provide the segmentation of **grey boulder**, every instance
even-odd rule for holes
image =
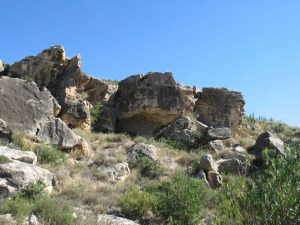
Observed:
[[[151,160],[154,161],[159,161],[157,154],[157,150],[155,146],[146,144],[144,143],[137,143],[139,144],[135,144],[129,148],[126,152],[127,160],[129,162],[135,159],[137,159],[141,157],[146,157]]]
[[[5,156],[11,160],[15,160],[20,161],[26,163],[32,164],[36,164],[37,160],[37,157],[35,153],[31,151],[24,151],[12,149],[8,147],[4,146],[0,146],[0,155],[4,155]]]

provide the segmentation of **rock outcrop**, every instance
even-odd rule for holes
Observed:
[[[90,124],[90,117],[88,104],[80,99],[80,95],[79,92],[82,88],[83,83],[89,78],[81,73],[81,60],[79,54],[71,59],[66,58],[64,47],[56,45],[44,50],[35,56],[29,56],[22,60],[13,64],[11,67],[8,76],[15,78],[19,78],[33,81],[40,87],[47,87],[62,107],[62,109],[59,116],[69,125],[73,127],[89,128]]]
[[[118,131],[123,132],[128,132],[134,134],[141,134],[152,135],[154,134],[164,127],[172,123],[182,115],[186,106],[183,93],[176,83],[171,73],[167,72],[165,73],[151,73],[144,76],[140,75],[131,76],[122,81],[116,94],[115,105],[118,111],[117,122],[116,126]]]
[[[11,77],[24,79],[34,81],[40,88],[45,87],[49,89],[52,94],[57,100],[62,107],[59,116],[69,127],[74,128],[78,127],[84,129],[89,129],[91,121],[90,112],[90,108],[98,103],[101,105],[101,119],[97,121],[96,127],[98,131],[114,131],[115,125],[116,113],[114,107],[114,96],[118,88],[118,85],[108,83],[88,76],[81,71],[81,58],[79,54],[70,59],[66,57],[65,49],[61,46],[57,45],[44,50],[35,56],[30,56],[18,62],[14,63],[11,67],[8,75]]]
[[[245,103],[243,96],[240,92],[234,91],[230,91],[224,88],[203,88],[202,92],[199,97],[195,104],[194,112],[199,116],[199,120],[211,126],[216,127],[228,127],[234,131],[238,129],[242,122],[242,117],[244,114],[244,109],[243,107]]]
[[[88,83],[84,88],[84,92],[82,92],[86,94],[86,99],[94,106],[99,103],[100,107],[100,114],[97,120],[93,126],[94,131],[111,132],[115,132],[115,124],[116,120],[117,112],[114,106],[115,95],[118,89],[118,85],[103,81],[90,77]]]

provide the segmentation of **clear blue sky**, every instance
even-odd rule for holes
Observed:
[[[30,55],[34,55],[52,45],[59,44],[65,46],[68,58],[80,53],[82,57],[83,71],[92,76],[100,78],[121,80],[130,75],[155,71],[171,71],[177,82],[189,85],[196,85],[200,88],[205,87],[224,87],[242,92],[246,101],[246,114],[253,113],[257,116],[272,117],[292,125],[300,126],[300,103],[300,0],[157,0],[72,0],[45,0],[41,1],[33,0],[22,1],[18,0],[0,0],[1,12],[0,58],[7,63],[12,63]]]

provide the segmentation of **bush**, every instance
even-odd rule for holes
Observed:
[[[0,155],[0,164],[3,164],[11,162],[11,160],[7,157],[3,155]]]
[[[91,123],[92,127],[95,125],[98,120],[100,116],[101,111],[100,108],[100,104],[99,102],[93,106],[90,110],[91,119]]]
[[[74,223],[72,212],[70,208],[67,204],[55,200],[45,196],[39,199],[35,202],[35,206],[33,212],[33,213],[41,218],[43,222],[43,224],[64,225],[73,225]]]
[[[126,191],[124,195],[120,198],[118,200],[118,205],[121,209],[122,213],[129,218],[134,220],[139,219],[143,217],[148,215],[152,210],[154,206],[155,202],[155,197],[150,194],[144,191],[138,190],[137,188],[131,187],[130,189]]]
[[[55,147],[44,145],[46,144],[40,144],[36,146],[34,150],[35,151],[37,155],[38,161],[39,162],[43,164],[47,163],[56,165],[61,163],[65,162],[66,159],[64,153],[59,150]]]
[[[26,186],[26,188],[16,195],[11,199],[7,200],[0,209],[0,213],[4,214],[8,213],[13,215],[16,219],[19,224],[23,224],[25,217],[33,213],[39,217],[43,222],[43,224],[66,225],[72,225],[74,221],[73,220],[72,212],[69,207],[65,204],[57,201],[44,194],[44,190],[45,186],[43,182],[39,181],[36,183],[31,183]]]
[[[164,175],[164,170],[159,163],[160,162],[155,162],[146,157],[140,157],[140,158],[133,160],[129,163],[129,167],[132,168],[138,168],[141,176],[151,178],[153,179],[158,178],[163,175]]]
[[[164,181],[157,186],[150,186],[146,189],[156,197],[157,201],[154,211],[154,213],[164,221],[167,221],[168,224],[189,225],[199,224],[201,217],[200,211],[207,207],[211,207],[210,204],[213,199],[212,190],[208,189],[202,180],[192,178],[180,173],[176,173],[172,179],[168,181]]]
[[[1,214],[12,214],[16,220],[18,224],[23,224],[24,218],[29,215],[33,208],[33,205],[28,200],[18,196],[16,196],[16,197],[5,202],[1,208],[0,211]]]
[[[299,149],[295,147],[297,143],[290,146],[290,150],[285,159],[278,155],[275,156],[272,151],[270,152],[266,151],[263,161],[264,163],[263,169],[257,171],[249,178],[242,178],[233,184],[228,184],[226,191],[227,201],[230,201],[230,208],[227,206],[226,213],[229,219],[233,219],[240,218],[240,224],[276,224],[280,225],[287,224],[300,224],[300,218],[300,189],[300,168]],[[221,212],[220,214],[224,215],[226,214]]]
[[[35,200],[39,198],[44,194],[44,190],[46,186],[43,182],[39,180],[39,181],[35,183],[31,183],[27,185],[25,189],[24,189],[19,193],[19,197],[21,197],[30,200]]]

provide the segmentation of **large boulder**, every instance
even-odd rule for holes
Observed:
[[[48,144],[58,145],[62,149],[78,148],[86,155],[88,150],[84,144],[82,138],[76,136],[70,128],[64,123],[61,120],[54,117],[59,111],[59,106],[56,100],[46,88],[39,89],[35,83],[14,78],[4,77],[0,77],[0,106],[0,116],[3,125],[1,129],[2,130],[7,129],[3,127],[8,127],[12,132],[24,134],[37,140]]]
[[[198,100],[196,101],[195,106],[194,112],[199,116],[199,120],[211,126],[218,127],[228,127],[234,131],[238,129],[242,122],[242,117],[244,114],[244,109],[243,107],[245,103],[243,96],[240,92],[236,91],[231,91],[224,88],[203,88],[202,92],[199,96]]]
[[[115,98],[115,105],[118,111],[117,122],[116,126],[118,131],[122,132],[126,132],[134,134],[141,134],[152,135],[154,134],[164,127],[172,123],[182,115],[186,106],[184,98],[184,95],[181,90],[177,85],[170,71],[165,73],[151,73],[144,76],[140,75],[131,76],[122,81],[121,82]]]
[[[200,159],[199,166],[198,165],[199,169],[199,170],[203,170],[206,174],[209,170],[210,171],[218,172],[218,166],[210,154],[203,154]]]
[[[156,162],[160,160],[159,159],[157,155],[157,150],[155,146],[146,144],[144,143],[139,143],[131,146],[126,152],[127,161],[129,162],[135,159],[137,159],[141,157],[145,157],[151,160]]]
[[[117,163],[116,165],[112,166],[106,166],[102,165],[97,168],[98,170],[102,171],[102,172],[107,174],[112,180],[120,181],[124,181],[130,174],[130,169],[128,165],[128,163],[124,162],[126,163]]]
[[[221,172],[233,174],[241,174],[243,172],[242,165],[241,161],[235,158],[231,158],[233,159],[221,159],[215,162],[218,164],[218,168],[219,172]]]
[[[37,130],[41,128],[41,124],[43,124],[52,119],[54,116],[55,107],[57,106],[56,101],[48,90],[44,89],[41,91],[35,83],[13,78],[5,77],[0,77],[0,118],[4,120],[9,128],[14,132],[26,133],[28,135],[35,136]]]
[[[278,154],[285,155],[284,150],[284,142],[270,132],[264,132],[258,136],[255,144],[251,149],[250,147],[249,152],[257,156],[261,156],[262,151],[265,149],[275,149]]]
[[[49,193],[52,191],[52,187],[57,184],[57,180],[56,176],[47,170],[32,164],[30,164],[14,160],[7,163],[0,164],[0,183],[1,197],[7,197],[12,194],[25,188],[28,184],[37,182],[42,181],[46,186],[45,190]]]
[[[139,224],[131,220],[113,215],[103,214],[98,214],[97,218],[98,222],[97,224],[100,225],[110,224],[113,225],[137,225]]]
[[[218,172],[212,171],[208,171],[207,174],[207,180],[209,184],[210,187],[214,189],[215,189],[222,186],[223,185],[222,181],[222,177]]]
[[[60,149],[67,150],[73,149],[74,150],[78,148],[79,147],[80,152],[81,150],[82,155],[87,155],[89,152],[88,148],[81,146],[82,142],[86,142],[79,136],[78,136],[70,129],[68,127],[61,119],[57,118],[47,122],[42,126],[40,130],[37,131],[36,139],[40,142],[53,145],[57,145]]]
[[[222,141],[220,140],[213,140],[215,141],[210,141],[207,146],[209,150],[213,151],[214,152],[222,152],[225,148],[225,147]]]
[[[218,140],[222,140],[230,138],[231,134],[231,130],[227,127],[220,128],[216,128],[208,127],[204,132],[203,136],[203,140],[204,142],[207,141]]]
[[[156,138],[160,138],[163,137],[167,139],[173,140],[178,142],[182,145],[188,148],[198,147],[200,141],[200,137],[202,133],[198,128],[197,124],[194,124],[194,123],[189,117],[185,116],[183,117],[178,119],[172,124],[167,127],[163,128],[156,136]]]
[[[8,159],[13,160],[21,161],[22,162],[31,164],[35,165],[37,161],[37,157],[35,153],[31,151],[24,151],[12,149],[8,147],[4,146],[0,146],[0,155],[6,156]]]

